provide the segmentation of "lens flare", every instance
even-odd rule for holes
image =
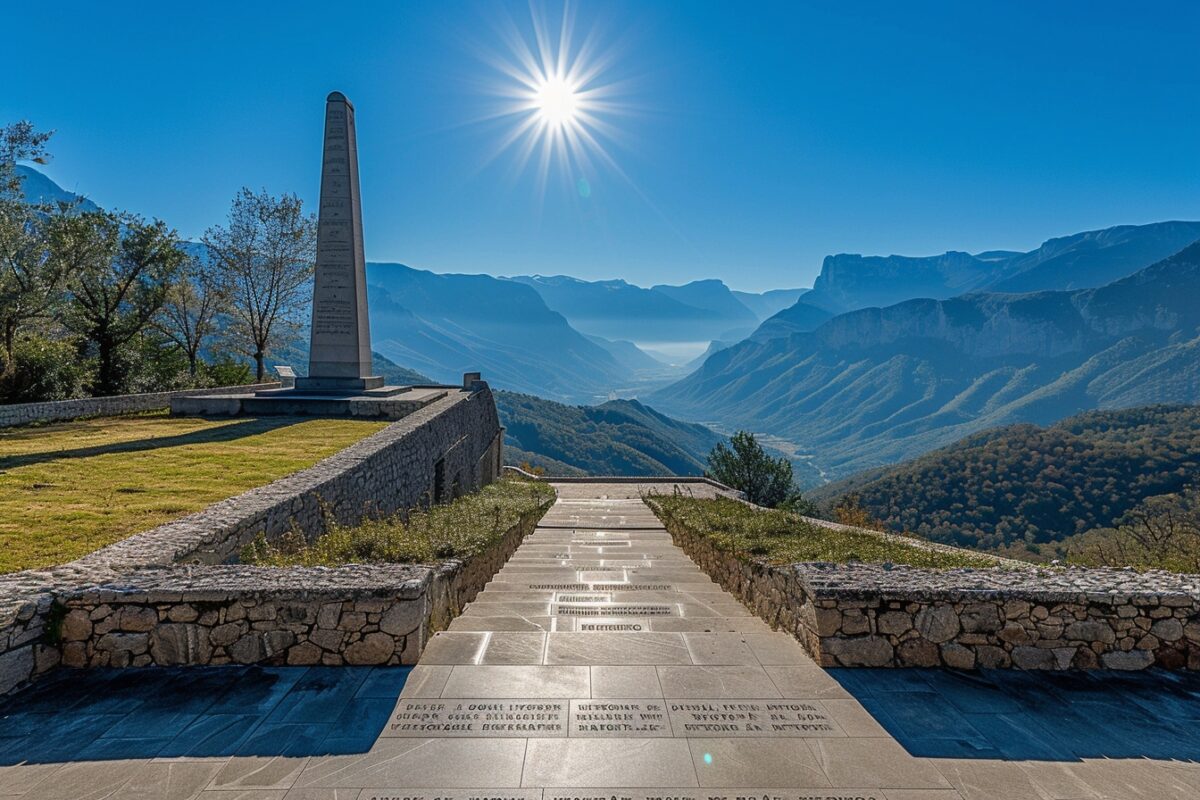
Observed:
[[[494,108],[482,120],[504,122],[500,141],[488,160],[495,160],[506,153],[515,152],[514,168],[521,174],[535,164],[539,186],[543,191],[552,172],[562,176],[568,191],[576,188],[578,175],[593,176],[603,167],[628,180],[607,149],[621,139],[614,119],[629,111],[620,99],[626,81],[609,79],[616,63],[618,48],[611,42],[601,47],[602,26],[589,21],[585,36],[577,36],[574,8],[568,3],[554,21],[546,9],[531,4],[528,22],[521,24],[506,15],[497,26],[498,37],[480,51],[481,59],[495,70],[496,80],[489,83],[488,92],[496,102]]]

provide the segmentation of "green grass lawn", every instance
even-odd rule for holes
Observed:
[[[869,532],[836,530],[810,524],[796,515],[776,510],[759,510],[729,498],[703,499],[679,495],[647,496],[646,501],[669,530],[675,525],[694,534],[708,537],[719,550],[733,553],[740,559],[764,559],[772,563],[783,564],[819,561],[837,563],[890,563],[931,568],[973,567],[981,568],[998,566],[998,562],[988,556],[930,550]]]
[[[0,573],[64,563],[104,546],[304,468],[385,427],[387,423],[352,420],[275,417],[218,419],[173,418],[164,413],[90,419],[51,425],[0,429]]]
[[[290,534],[271,544],[262,537],[240,554],[243,563],[270,566],[334,566],[353,563],[432,563],[451,558],[468,558],[486,549],[527,514],[543,515],[555,499],[555,491],[549,485],[517,478],[506,478],[449,503],[411,512],[406,521],[399,515],[354,526],[334,526],[310,545],[300,535]]]

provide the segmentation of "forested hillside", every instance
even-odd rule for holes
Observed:
[[[1158,406],[1084,413],[1048,427],[1018,424],[987,431],[895,467],[874,470],[819,489],[813,496],[828,502],[848,493],[858,494],[865,509],[892,530],[914,532],[937,541],[993,550],[1011,547],[1013,552],[1054,557],[1054,548],[1043,546],[1092,529],[1111,526],[1147,498],[1177,492],[1200,480],[1200,406]]]
[[[583,474],[606,475],[702,475],[707,454],[722,437],[704,426],[673,420],[634,400],[615,400],[596,406],[572,406],[518,393],[500,391],[495,394],[501,422],[506,428],[506,462],[510,464],[528,463],[553,475]]]

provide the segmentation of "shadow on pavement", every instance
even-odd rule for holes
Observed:
[[[410,667],[199,667],[96,670],[61,670],[0,704],[0,765],[162,757],[299,756],[362,753],[370,749],[387,722]]]
[[[832,669],[828,671],[911,755],[924,757],[1064,761],[1105,758],[1141,758],[1200,762],[1200,674],[1154,670],[1137,673],[1091,672],[1025,672],[1011,669],[968,672],[932,669]]]

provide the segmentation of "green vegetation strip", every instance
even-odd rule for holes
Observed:
[[[647,496],[646,502],[669,529],[674,527],[709,539],[717,549],[730,553],[743,560],[759,559],[778,564],[812,562],[853,563],[892,563],[928,568],[974,567],[981,568],[997,566],[997,562],[987,556],[939,551],[907,544],[892,537],[865,531],[833,529],[815,525],[794,514],[777,510],[762,510],[728,498],[704,499],[678,495],[666,496]]]
[[[299,534],[289,534],[272,544],[261,538],[244,550],[241,557],[243,563],[266,566],[334,566],[357,563],[433,563],[452,558],[466,559],[485,551],[525,516],[536,513],[540,517],[555,500],[553,487],[541,483],[513,478],[506,478],[471,494],[456,499],[448,504],[410,511],[406,519],[399,515],[350,527],[332,524],[329,531],[310,544]]]
[[[221,419],[175,418],[161,413],[90,419],[58,424],[0,430],[0,573],[50,566],[78,558],[94,550],[310,466],[386,426],[380,422],[282,417]]]

